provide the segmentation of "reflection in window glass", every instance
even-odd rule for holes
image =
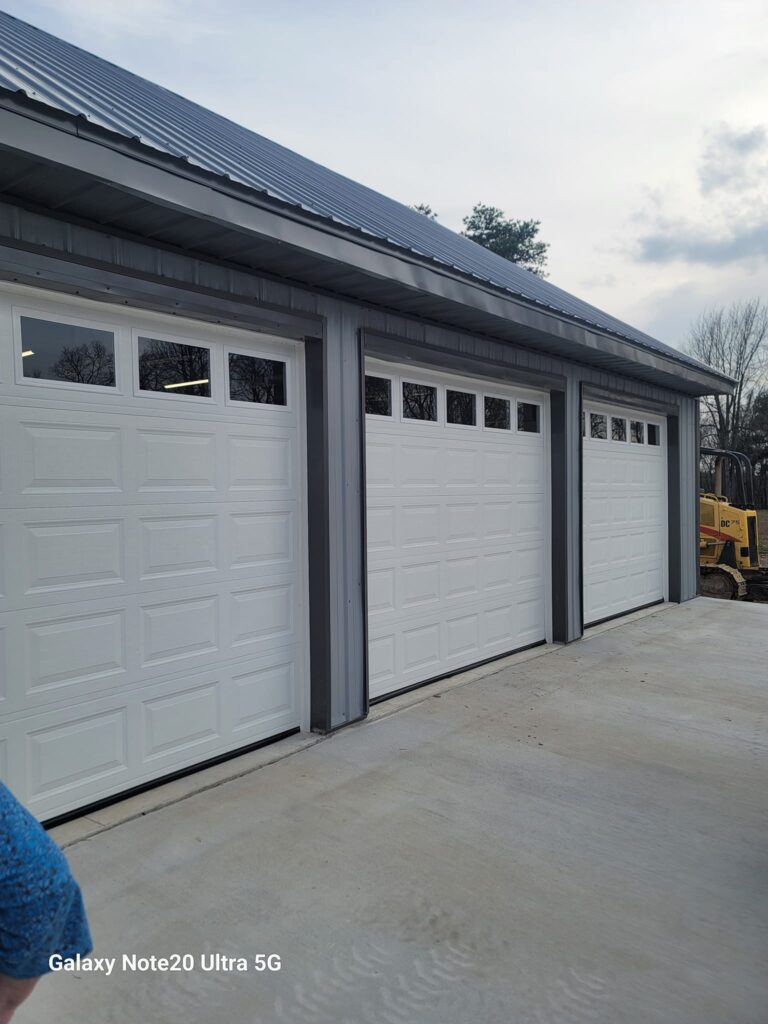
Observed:
[[[476,396],[471,393],[447,389],[446,394],[446,408],[447,422],[451,424],[470,425],[474,426],[476,422]]]
[[[586,415],[585,411],[582,411],[581,416],[582,436],[586,438]]]
[[[538,433],[540,429],[539,423],[540,411],[539,405],[533,403],[517,402],[517,423],[518,431],[527,432]]]
[[[161,392],[171,395],[189,395],[209,397],[211,393],[210,382],[210,349],[199,346],[144,337],[138,339],[139,355],[139,385],[141,390]]]
[[[391,416],[391,383],[390,379],[369,375],[365,375],[365,414],[387,416]]]
[[[631,442],[642,444],[644,443],[644,423],[641,421],[631,421],[630,427],[631,435]]]
[[[626,442],[627,438],[627,424],[625,419],[621,418],[611,417],[611,434],[612,440],[617,441]]]
[[[402,388],[403,400],[403,418],[432,421],[437,421],[437,388],[433,386],[407,382],[403,382]]]
[[[231,400],[236,401],[286,406],[285,362],[230,352],[228,357],[229,367],[229,395]]]
[[[647,424],[648,436],[648,444],[654,446],[660,446],[660,429],[658,425],[649,423]]]
[[[510,411],[510,403],[507,399],[485,396],[484,401],[484,421],[487,428],[507,430],[511,430]]]
[[[607,417],[602,414],[590,413],[590,437],[597,439],[607,439]]]
[[[115,349],[114,336],[111,332],[63,323],[22,316],[20,320],[23,374],[24,378],[61,381],[73,383],[113,387],[116,383],[115,372]]]

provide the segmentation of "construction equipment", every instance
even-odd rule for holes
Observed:
[[[727,599],[768,600],[768,568],[760,568],[757,514],[754,507],[752,467],[745,454],[720,449],[702,448],[700,454],[715,457],[714,491],[700,491],[700,573],[701,593],[707,596]],[[723,481],[727,476],[735,494],[725,495]]]

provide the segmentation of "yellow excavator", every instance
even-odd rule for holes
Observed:
[[[702,448],[701,455],[715,458],[713,491],[700,491],[700,581],[702,594],[716,598],[768,601],[768,568],[760,568],[760,562],[757,514],[754,505],[754,489],[751,463],[745,454],[720,449]],[[723,492],[723,483],[726,473],[736,493],[726,496]]]

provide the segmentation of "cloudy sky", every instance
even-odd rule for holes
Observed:
[[[550,243],[550,280],[673,345],[684,343],[690,320],[713,305],[768,292],[768,0],[622,0],[537,0],[313,0],[0,0],[5,10],[184,95],[405,203],[428,202],[447,226],[460,230],[462,217],[478,201],[502,207],[511,216],[541,220],[541,237]]]

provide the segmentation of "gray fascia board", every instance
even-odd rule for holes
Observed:
[[[39,118],[0,107],[0,137],[3,147],[31,155],[50,164],[70,167],[152,202],[294,248],[321,259],[356,268],[369,275],[481,311],[486,314],[571,343],[646,366],[694,385],[701,394],[732,393],[733,382],[722,374],[689,366],[620,338],[577,324],[553,311],[545,311],[516,300],[480,282],[473,283],[448,270],[426,265],[404,253],[394,254],[372,240],[346,237],[329,225],[314,223],[282,208],[278,212],[255,192],[246,198],[226,192],[224,183],[195,181],[193,168],[162,168],[147,155],[127,154],[105,140],[94,141],[78,134],[76,126],[50,124]]]

